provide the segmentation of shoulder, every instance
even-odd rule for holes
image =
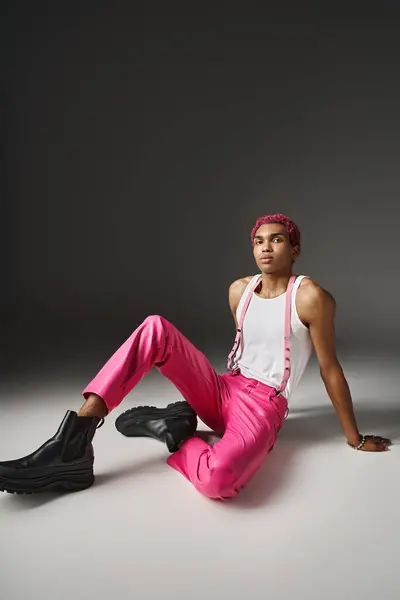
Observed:
[[[333,296],[329,291],[325,289],[315,281],[310,278],[306,277],[300,283],[296,296],[296,307],[300,318],[304,323],[308,325],[315,319],[323,315],[327,316],[331,315],[334,316],[336,308],[336,302]]]
[[[250,282],[254,276],[245,276],[247,277],[240,278],[231,283],[229,287],[229,301],[231,308],[235,309],[238,305],[243,294],[247,286]]]

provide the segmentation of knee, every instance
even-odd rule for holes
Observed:
[[[169,326],[169,322],[163,317],[159,315],[150,315],[144,320],[142,325],[146,328],[154,332],[160,332],[165,333]]]
[[[200,486],[201,493],[207,497],[213,499],[227,500],[237,496],[238,492],[236,488],[236,478],[231,468],[227,465],[222,463],[216,465],[208,470],[207,476]]]
[[[149,315],[144,319],[143,324],[148,325],[157,326],[164,323],[165,319],[162,316],[158,315]]]

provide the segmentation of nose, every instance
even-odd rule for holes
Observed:
[[[262,253],[266,252],[270,252],[271,250],[271,243],[269,241],[265,241],[262,245]]]

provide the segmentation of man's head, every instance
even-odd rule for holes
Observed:
[[[253,252],[257,265],[262,272],[269,274],[290,271],[293,264],[299,255],[301,248],[301,235],[298,226],[290,219],[282,214],[272,214],[258,218],[251,232],[251,239],[253,246]]]

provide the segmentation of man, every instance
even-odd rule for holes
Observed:
[[[85,402],[79,412],[67,411],[57,433],[37,450],[24,458],[0,463],[0,489],[9,492],[30,493],[56,488],[71,490],[85,489],[94,483],[92,440],[96,430],[149,370],[154,366],[177,387],[186,401],[172,404],[163,409],[152,407],[138,407],[121,414],[116,421],[116,428],[126,436],[147,435],[165,441],[171,454],[167,462],[186,477],[206,497],[224,500],[234,497],[257,471],[274,445],[288,411],[288,400],[300,381],[314,347],[319,362],[321,376],[339,418],[347,443],[355,449],[363,451],[387,451],[392,441],[378,436],[362,436],[358,431],[349,388],[336,355],[334,326],[335,302],[332,296],[308,277],[293,275],[292,270],[301,248],[300,232],[296,224],[282,214],[259,217],[251,233],[254,258],[260,274],[234,281],[229,288],[229,302],[237,330],[235,344],[229,357],[227,374],[218,375],[203,354],[198,350],[168,321],[158,316],[148,317],[113,355],[83,392]],[[223,437],[212,446],[195,436],[197,417]]]

